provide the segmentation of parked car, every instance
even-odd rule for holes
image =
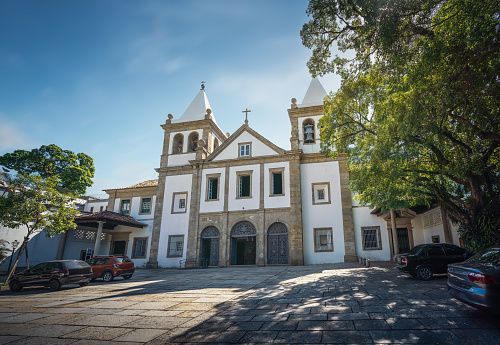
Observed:
[[[409,273],[409,274],[422,280],[429,280],[435,274],[446,274],[448,264],[460,262],[464,261],[472,256],[473,254],[458,246],[450,244],[423,244],[415,246],[409,253],[401,254],[398,258],[398,267],[401,271]]]
[[[92,277],[92,269],[86,262],[79,260],[55,260],[37,264],[28,270],[14,274],[9,280],[9,286],[11,291],[15,292],[19,291],[26,286],[47,286],[54,291],[59,290],[62,285],[73,284],[78,284],[82,287],[88,285],[88,284]]]
[[[131,259],[126,256],[120,255],[111,255],[107,256],[97,256],[90,259],[86,261],[92,267],[93,275],[92,279],[100,278],[102,277],[105,282],[110,282],[116,277],[121,276],[125,279],[130,279],[135,271],[134,263]]]
[[[448,266],[448,291],[451,296],[461,301],[477,308],[486,309],[500,313],[500,246],[495,246],[482,251],[478,253],[463,263],[453,264]]]

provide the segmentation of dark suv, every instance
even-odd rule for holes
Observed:
[[[443,274],[447,273],[447,265],[450,264],[464,261],[473,255],[462,248],[451,244],[423,244],[415,246],[409,253],[401,254],[398,258],[398,267],[401,271],[410,273],[409,274],[422,280],[429,280],[435,274]]]
[[[86,262],[79,260],[55,260],[37,264],[30,269],[13,275],[9,281],[10,290],[14,292],[20,291],[25,286],[47,286],[54,291],[59,290],[61,285],[74,284],[78,284],[82,287],[88,285],[88,284],[92,277],[92,269]]]

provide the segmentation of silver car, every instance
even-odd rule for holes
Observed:
[[[448,291],[451,296],[461,301],[477,308],[500,312],[500,246],[495,246],[482,251],[478,253],[464,262],[448,265]]]

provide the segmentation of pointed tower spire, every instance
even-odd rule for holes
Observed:
[[[208,109],[212,110],[206,95],[204,82],[202,82],[202,86],[200,90],[196,96],[180,118],[177,120],[172,121],[175,122],[184,122],[200,120],[204,120]],[[210,113],[210,117],[215,121],[213,113]]]
[[[312,106],[323,105],[323,99],[327,94],[325,90],[320,82],[318,78],[313,78],[310,84],[302,102],[299,106],[298,104],[298,108]]]

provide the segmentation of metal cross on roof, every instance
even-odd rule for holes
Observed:
[[[242,111],[242,113],[246,113],[245,118],[245,124],[248,124],[248,119],[247,117],[249,112],[251,112],[251,110],[248,110],[247,107],[245,111]]]
[[[201,83],[201,90],[204,90],[205,89],[205,85],[203,85],[207,82],[203,81]]]

